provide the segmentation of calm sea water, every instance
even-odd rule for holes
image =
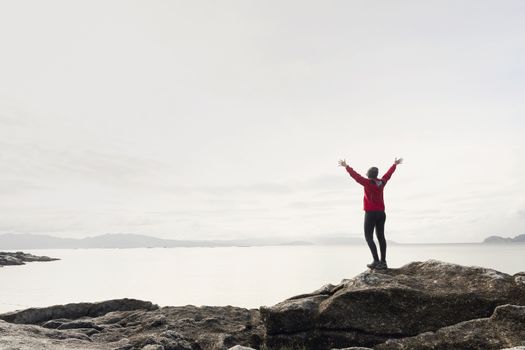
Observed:
[[[252,247],[204,248],[101,249],[53,250],[26,250],[30,253],[60,258],[54,262],[36,262],[25,265],[0,268],[0,313],[25,308],[85,301],[91,302],[124,297],[148,300],[161,305],[231,305],[254,308],[264,305],[272,305],[291,296],[312,291],[327,283],[338,283],[345,278],[350,278],[366,270],[366,266],[371,260],[367,246]],[[525,270],[525,245],[500,245],[389,245],[388,258],[390,267],[398,267],[410,262],[434,259],[461,264],[488,267],[510,274]]]

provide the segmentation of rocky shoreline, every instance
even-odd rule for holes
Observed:
[[[525,346],[525,272],[510,275],[489,269],[463,266],[430,260],[425,262],[414,262],[400,268],[381,271],[368,271],[335,285],[327,285],[314,292],[293,297],[273,306],[250,309],[228,306],[223,307],[197,306],[161,307],[146,301],[123,299],[94,303],[84,303],[61,305],[45,308],[33,308],[0,315],[0,349],[50,349],[187,350],[224,350],[231,349],[292,350],[371,349],[380,350],[423,349],[456,349],[497,350]]]
[[[0,252],[0,267],[4,266],[17,265],[23,265],[27,262],[46,262],[59,260],[61,259],[46,257],[48,256],[38,256],[18,251],[20,252]]]

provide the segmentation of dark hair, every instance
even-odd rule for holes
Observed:
[[[378,168],[376,167],[371,167],[367,172],[366,174],[368,178],[372,179],[376,179],[378,176]]]

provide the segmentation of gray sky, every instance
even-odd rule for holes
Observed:
[[[525,140],[525,1],[508,1],[65,1],[0,1],[0,233],[37,233],[74,237],[121,232],[148,234],[173,239],[220,239],[262,237],[304,238],[327,235],[362,235],[362,190],[336,162],[342,157],[361,173],[374,164],[384,173],[397,155],[406,158],[386,188],[387,238],[401,242],[473,242],[493,234],[511,236],[525,232]]]

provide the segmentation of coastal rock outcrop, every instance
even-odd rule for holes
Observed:
[[[37,256],[30,254],[22,252],[0,252],[0,266],[17,265],[23,265],[27,262],[31,262],[38,261],[43,262],[60,260],[56,258],[52,258],[45,256]]]
[[[159,307],[149,302],[131,299],[121,299],[95,303],[81,303],[23,310],[0,315],[0,350],[53,349],[86,350],[103,349],[126,350],[238,350],[250,349],[279,350],[363,350],[446,349],[485,350],[518,349],[525,344],[525,273],[510,275],[489,269],[451,264],[431,260],[407,264],[400,268],[381,271],[368,271],[337,285],[327,285],[312,293],[296,296],[270,307],[262,307],[258,310],[227,306],[221,307],[197,306]]]
[[[296,347],[319,350],[355,346],[371,347],[389,340],[415,336],[421,333],[430,332],[465,321],[490,317],[497,306],[506,304],[525,305],[525,285],[522,274],[508,275],[494,270],[477,267],[468,267],[431,260],[426,262],[411,263],[397,269],[368,271],[338,285],[328,285],[312,293],[296,296],[271,307],[261,307],[261,313],[267,333],[266,341],[269,348]]]

